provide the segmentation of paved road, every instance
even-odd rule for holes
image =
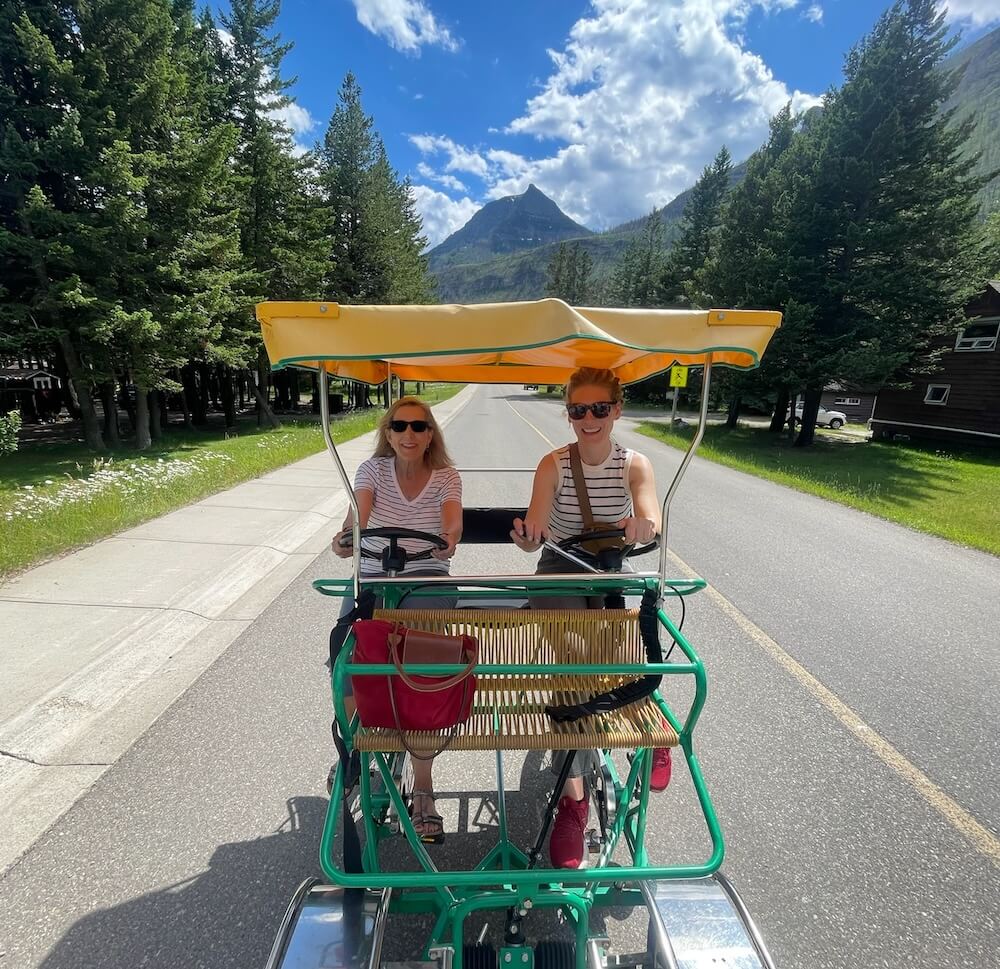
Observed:
[[[677,498],[669,542],[682,561],[714,585],[691,602],[685,629],[709,666],[711,696],[699,728],[698,749],[727,836],[726,871],[741,889],[782,969],[840,967],[997,967],[1000,932],[1000,787],[997,783],[1000,601],[1000,561],[716,466],[695,462]],[[287,899],[300,879],[315,871],[329,745],[322,655],[335,603],[310,591],[312,577],[343,573],[343,563],[325,553],[268,610],[0,882],[0,967],[249,967],[262,964]],[[531,465],[568,431],[557,403],[512,389],[481,388],[448,428],[448,445],[463,466]],[[490,768],[482,756],[454,754],[437,766],[436,777],[450,832],[441,859],[459,866],[488,834],[480,807]],[[651,821],[661,858],[700,857],[705,844],[692,815],[690,785],[683,771],[657,800]],[[537,756],[507,763],[515,829],[527,836],[548,778]],[[466,503],[515,504],[527,495],[528,475],[467,475]],[[463,572],[523,571],[532,560],[509,547],[463,548],[454,569]],[[651,455],[662,489],[680,456],[633,433],[626,423],[618,437]],[[645,933],[636,919],[608,922],[613,937],[625,944]],[[412,933],[393,930],[391,957],[405,957]],[[947,488],[947,482],[924,482],[897,486]]]

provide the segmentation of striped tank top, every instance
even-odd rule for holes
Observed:
[[[633,452],[612,440],[610,454],[600,465],[593,466],[583,462],[582,467],[593,518],[596,523],[614,523],[633,515],[632,499],[628,486],[628,477]],[[582,533],[585,527],[578,499],[570,461],[569,445],[550,454],[558,468],[558,481],[549,521],[550,538],[557,542]]]

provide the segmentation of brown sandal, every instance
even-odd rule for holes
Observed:
[[[417,811],[415,807],[417,798],[429,798],[433,804],[435,797],[434,792],[429,790],[413,790],[410,794],[408,809],[411,820],[422,843],[438,845],[443,843],[445,839],[442,816],[436,813],[428,813]],[[429,826],[431,830],[427,830]]]

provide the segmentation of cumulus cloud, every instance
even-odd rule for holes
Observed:
[[[813,3],[804,11],[803,16],[804,18],[816,23],[822,23],[824,12],[821,6],[817,3]]]
[[[417,166],[417,174],[423,178],[440,184],[456,192],[468,193],[468,189],[464,183],[454,176],[449,174],[436,172],[432,167],[425,162],[419,162]]]
[[[480,208],[480,204],[465,196],[460,201],[455,201],[446,194],[424,185],[413,185],[411,189],[417,211],[421,216],[424,233],[427,237],[429,247],[433,247],[464,225]]]
[[[281,121],[289,127],[295,135],[307,134],[316,127],[316,121],[305,108],[293,101],[287,105],[270,112],[271,116]]]
[[[468,149],[456,143],[448,137],[425,134],[409,135],[410,141],[425,155],[445,154],[449,157],[444,167],[447,172],[461,171],[486,179],[489,173],[489,164],[478,151]]]
[[[981,27],[1000,21],[1000,0],[947,0],[946,4],[948,19],[955,21],[959,21],[975,28]]]
[[[591,15],[576,22],[563,49],[550,51],[553,71],[507,131],[563,143],[552,155],[534,160],[528,171],[500,179],[490,186],[492,196],[511,194],[533,180],[575,218],[600,229],[650,211],[692,184],[723,143],[736,159],[745,158],[766,139],[768,120],[789,100],[797,111],[819,102],[818,97],[792,90],[776,79],[761,58],[746,48],[737,34],[755,7],[775,16],[799,6],[799,0],[680,0],[666,5],[660,0],[594,0]]]
[[[391,47],[402,52],[418,54],[423,45],[437,45],[449,51],[457,51],[459,44],[446,27],[440,24],[423,0],[352,0],[360,24],[372,33],[385,39]]]
[[[775,17],[796,9],[809,13],[798,0],[592,0],[588,15],[575,22],[562,49],[549,51],[553,69],[519,116],[510,122],[505,133],[534,136],[545,148],[535,158],[494,147],[466,147],[438,134],[413,135],[410,140],[426,156],[445,156],[444,172],[464,172],[483,180],[482,196],[494,198],[521,193],[531,181],[553,198],[570,217],[600,230],[651,211],[690,187],[724,143],[737,160],[747,157],[766,140],[769,119],[788,101],[797,112],[820,102],[817,96],[787,88],[747,46],[740,33],[754,9]]]

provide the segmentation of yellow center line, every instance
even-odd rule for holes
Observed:
[[[508,399],[504,398],[504,400],[517,417],[518,417],[540,436],[548,444],[555,449],[558,446],[552,441],[531,422],[526,418],[512,405]]]
[[[790,674],[858,740],[920,795],[935,811],[979,852],[989,859],[995,866],[1000,867],[1000,840],[913,764],[848,706],[710,584],[703,590],[715,604],[743,630],[753,642]],[[668,554],[687,578],[700,578],[697,572],[668,548]],[[516,415],[553,447],[554,443],[508,402]]]
[[[711,585],[706,585],[704,592],[767,654],[792,676],[858,740],[908,784],[961,835],[979,852],[988,858],[995,866],[1000,867],[1000,840],[939,787],[840,699]],[[698,577],[696,572],[669,549],[669,555],[681,570],[691,578]]]

